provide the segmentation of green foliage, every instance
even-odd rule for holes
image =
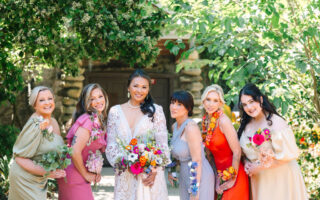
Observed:
[[[12,154],[12,149],[16,139],[19,132],[19,128],[18,130],[16,127],[8,125],[0,125],[0,157],[2,157],[6,156],[10,158]]]
[[[317,176],[319,163],[315,149],[319,149],[319,140],[313,140],[311,132],[319,126],[320,116],[320,94],[319,89],[320,81],[320,32],[319,25],[320,21],[319,0],[306,1],[302,0],[292,1],[268,0],[245,0],[240,3],[238,1],[210,0],[197,1],[193,0],[176,0],[172,1],[161,0],[167,5],[168,9],[173,11],[169,18],[171,23],[166,27],[170,30],[174,30],[182,35],[191,35],[190,39],[195,45],[184,54],[187,55],[196,50],[200,53],[202,59],[206,59],[209,69],[208,75],[212,82],[220,84],[225,88],[227,104],[237,105],[239,91],[248,81],[256,84],[268,95],[279,110],[286,118],[294,129],[298,141],[302,136],[315,147],[306,146],[299,161],[301,165],[309,193],[312,198],[319,198],[320,182]],[[180,68],[185,67],[197,67],[201,61],[186,65],[180,64]],[[176,45],[166,46],[172,51],[177,48]]]
[[[110,59],[119,59],[131,65],[147,66],[152,64],[158,54],[158,50],[155,46],[160,35],[160,31],[164,24],[166,13],[160,8],[156,7],[157,0],[148,1],[144,0],[135,1],[131,0],[99,1],[93,0],[67,1],[47,1],[41,0],[37,1],[7,0],[0,3],[0,85],[0,102],[6,100],[15,101],[15,96],[31,78],[37,80],[44,67],[56,67],[68,74],[77,74],[79,63],[82,59],[91,60],[96,60],[107,63]],[[21,78],[24,74],[25,81]]]
[[[0,157],[0,199],[4,200],[8,198],[7,197],[9,189],[9,163],[10,161],[6,155],[2,157]]]

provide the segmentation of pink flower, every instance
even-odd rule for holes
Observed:
[[[136,145],[133,150],[133,153],[138,154],[139,154],[139,149]]]
[[[158,155],[162,154],[162,151],[160,149],[156,151],[157,156]]]
[[[137,175],[143,172],[143,168],[141,166],[140,162],[136,162],[136,163],[130,166],[130,169],[133,174]]]
[[[252,139],[255,144],[259,146],[260,145],[265,141],[265,137],[263,135],[259,134],[255,134]]]

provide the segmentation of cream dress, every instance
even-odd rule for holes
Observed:
[[[285,164],[283,164],[274,168],[270,168],[262,171],[256,174],[251,177],[251,184],[252,200],[303,200],[308,199],[308,197],[300,168],[296,160],[299,155],[299,150],[296,144],[295,137],[292,131],[283,118],[273,114],[272,119],[273,124],[269,127],[266,122],[261,129],[268,128],[271,134],[271,143],[270,147],[273,151],[275,159],[281,161],[289,161]],[[247,126],[240,139],[240,144],[245,155],[251,162],[257,161],[259,156],[258,151],[247,145],[250,142],[248,137],[252,137],[256,130],[247,130],[250,128]]]
[[[47,199],[47,178],[43,176],[35,175],[31,174],[23,169],[23,168],[14,161],[14,157],[21,157],[28,158],[34,161],[39,161],[44,153],[51,151],[57,150],[57,147],[64,144],[62,137],[56,134],[52,134],[55,136],[50,141],[44,137],[39,127],[40,122],[38,118],[32,115],[23,128],[16,141],[13,147],[13,158],[10,163],[9,180],[10,185],[9,192],[9,200],[43,200]]]
[[[116,140],[118,136],[124,143],[129,144],[132,138],[138,136],[142,136],[148,133],[149,130],[155,130],[155,137],[157,144],[166,147],[168,147],[166,122],[162,107],[158,105],[154,104],[156,109],[153,122],[152,122],[150,117],[144,115],[137,123],[133,132],[131,130],[127,121],[124,113],[120,105],[116,105],[111,108],[108,115],[107,130],[107,141],[106,156],[110,164],[113,166],[119,156],[123,156]],[[138,180],[142,180],[139,174],[137,179],[130,172],[126,171],[120,175],[115,174],[114,200],[167,200],[168,196],[166,180],[164,174],[164,170],[160,168],[157,168],[158,171],[154,183],[153,187],[142,187]],[[169,155],[167,155],[168,159]]]

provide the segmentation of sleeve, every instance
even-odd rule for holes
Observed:
[[[117,142],[117,134],[119,130],[118,129],[118,123],[120,119],[119,115],[116,109],[116,107],[112,107],[108,115],[107,126],[107,145],[105,153],[108,160],[112,167],[113,165],[113,168],[118,157],[122,155],[121,151],[118,149],[120,149]]]
[[[294,135],[291,129],[286,123],[283,119],[282,119],[273,124],[275,125],[274,129],[271,134],[272,147],[273,147],[276,161],[277,160],[288,161],[295,159],[297,159],[299,155],[299,150],[296,144],[295,136]]]
[[[78,125],[90,131],[91,132],[93,124],[93,123],[90,118],[90,115],[88,114],[84,114],[80,116],[77,120],[78,123],[80,124]]]
[[[39,126],[39,122],[38,122],[33,118],[28,120],[28,121],[23,128],[23,129],[20,133],[13,147],[13,151],[14,157],[19,157],[30,158],[34,157],[37,152],[38,148],[42,141],[43,137],[42,133]]]
[[[163,148],[163,149],[165,152],[167,160],[167,164],[171,163],[170,156],[170,151],[168,147],[168,134],[166,125],[166,121],[165,116],[163,110],[161,106],[157,105],[156,108],[155,116],[154,117],[154,121],[155,137],[157,145],[158,145]]]

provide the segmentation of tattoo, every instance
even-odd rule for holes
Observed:
[[[74,136],[72,141],[71,146],[73,146],[76,142],[76,140],[77,136]]]

